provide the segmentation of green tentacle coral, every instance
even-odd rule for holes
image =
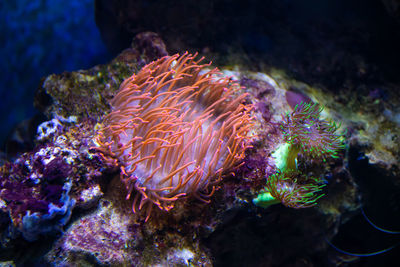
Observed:
[[[343,139],[342,136],[336,133],[338,127],[335,123],[326,120],[320,119],[320,114],[322,110],[317,104],[311,103],[299,103],[292,112],[283,116],[283,122],[281,126],[285,143],[279,146],[277,150],[272,155],[275,159],[277,172],[269,177],[265,187],[252,202],[255,204],[265,208],[271,205],[279,203],[292,208],[305,208],[313,206],[317,204],[317,200],[322,197],[321,191],[325,185],[323,179],[305,174],[298,170],[297,161],[300,152],[305,158],[307,158],[323,162],[328,158],[338,158],[340,150],[344,149]]]

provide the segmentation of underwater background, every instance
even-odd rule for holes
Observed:
[[[76,1],[46,0],[1,0],[0,5],[0,128],[0,266],[335,266],[396,266],[399,259],[400,202],[400,2],[396,0],[319,0],[177,1],[84,0]],[[187,52],[206,57],[202,64],[210,62],[243,88],[225,99],[244,95],[242,103],[254,120],[242,141],[243,152],[235,157],[243,162],[234,169],[224,170],[223,180],[210,193],[206,187],[186,192],[189,198],[177,199],[171,210],[153,198],[153,211],[131,212],[140,201],[133,194],[148,196],[140,189],[147,186],[119,181],[124,159],[107,146],[112,138],[107,135],[105,115],[110,112],[110,104],[122,82],[148,64],[167,55]],[[326,131],[316,154],[303,143],[311,143],[318,135],[302,141],[292,136],[293,128],[299,128],[299,134],[312,130],[314,124]],[[295,170],[282,170],[277,155],[285,142],[296,159],[291,159]],[[295,118],[306,112],[315,122]],[[265,203],[264,193],[273,194],[273,201]],[[289,188],[299,188],[292,195],[283,195]],[[209,199],[198,195],[213,195]],[[242,120],[249,125],[248,117]]]
[[[1,22],[1,42],[2,46],[0,51],[2,60],[0,65],[1,95],[1,123],[0,138],[2,145],[13,128],[22,121],[32,118],[33,115],[38,113],[33,106],[33,95],[41,79],[49,74],[88,68],[94,65],[107,62],[111,57],[102,41],[94,20],[94,2],[90,0],[76,1],[19,1],[5,0],[0,2]]]

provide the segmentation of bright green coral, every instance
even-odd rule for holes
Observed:
[[[265,208],[271,205],[279,203],[292,208],[304,208],[313,206],[317,204],[317,200],[322,197],[321,190],[325,185],[322,179],[302,173],[298,170],[297,161],[300,152],[304,157],[318,161],[325,162],[327,158],[338,158],[340,150],[344,148],[342,136],[336,133],[338,127],[335,123],[326,120],[320,119],[320,114],[322,110],[317,104],[311,103],[299,103],[292,112],[283,116],[283,122],[281,127],[283,134],[285,143],[279,146],[277,150],[272,154],[276,163],[277,172],[269,177],[268,177],[266,186],[253,201],[254,204]]]
[[[282,143],[272,154],[272,156],[275,160],[275,164],[277,169],[281,170],[294,169],[292,170],[297,169],[297,157],[300,150],[299,151],[299,146],[286,143]]]
[[[267,191],[263,191],[257,195],[257,197],[253,199],[253,203],[258,206],[263,207],[261,208],[266,208],[272,205],[281,203],[281,201],[276,199],[275,197],[270,194],[271,193]]]

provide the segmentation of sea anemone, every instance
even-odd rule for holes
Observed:
[[[322,180],[314,177],[309,177],[295,170],[289,170],[285,171],[280,171],[268,177],[264,190],[252,201],[257,205],[265,208],[273,204],[282,203],[284,206],[298,209],[311,207],[317,204],[317,200],[324,195],[319,193],[325,185]]]
[[[325,160],[330,157],[338,159],[340,150],[344,149],[344,145],[342,140],[342,136],[336,133],[336,132],[339,127],[333,122],[321,119],[320,114],[324,108],[319,107],[316,103],[303,103],[296,105],[293,111],[283,116],[283,122],[282,127],[285,141],[290,144],[299,146],[300,150],[309,157]]]
[[[218,69],[209,70],[205,69],[211,64],[199,64],[204,58],[196,60],[196,55],[186,53],[182,55],[166,56],[145,66],[139,73],[133,75],[122,83],[118,92],[111,102],[112,112],[104,118],[104,127],[100,134],[99,142],[104,153],[118,159],[122,164],[121,178],[128,191],[127,200],[135,194],[132,208],[134,213],[146,206],[147,220],[154,205],[167,211],[173,208],[175,201],[186,196],[192,196],[207,202],[224,176],[231,174],[242,161],[249,146],[249,131],[252,125],[252,120],[250,115],[251,105],[243,104],[246,94],[238,95],[239,86],[228,78],[222,76]]]

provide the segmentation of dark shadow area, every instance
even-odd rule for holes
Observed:
[[[360,188],[363,206],[366,216],[376,225],[382,228],[393,231],[400,231],[400,212],[399,208],[400,198],[400,194],[398,187],[394,186],[395,177],[390,177],[377,167],[368,163],[368,159],[361,154],[359,148],[355,147],[351,147],[349,152],[349,167],[352,174]],[[338,233],[332,241],[338,247],[348,252],[364,254],[376,252],[380,251],[400,243],[400,235],[384,233],[373,227],[362,214],[361,211],[341,226]],[[398,245],[389,251],[379,255],[361,258],[350,266],[397,266],[400,250],[400,246]]]
[[[319,214],[316,209],[304,209],[297,210],[286,208],[281,205],[277,205],[264,209],[260,208],[257,212],[243,211],[229,211],[233,214],[224,217],[231,218],[226,221],[211,234],[205,242],[206,246],[209,248],[214,259],[215,266],[309,266],[313,263],[317,263],[321,266],[331,266],[328,258],[324,255],[327,245],[324,241],[324,233],[329,226],[324,224],[324,217]]]
[[[260,63],[285,69],[297,79],[310,83],[319,83],[332,90],[343,90],[346,84],[377,81],[383,78],[399,82],[398,73],[400,69],[400,38],[399,23],[393,18],[380,0],[337,0],[319,1],[315,0],[295,1],[270,0],[264,1],[236,1],[218,0],[194,1],[174,1],[174,3],[158,1],[96,0],[96,21],[106,45],[114,52],[129,46],[129,40],[138,33],[145,31],[157,32],[165,40],[170,53],[181,52],[187,50],[203,52],[221,64],[228,63],[224,57],[242,57],[250,68],[257,69]]]

